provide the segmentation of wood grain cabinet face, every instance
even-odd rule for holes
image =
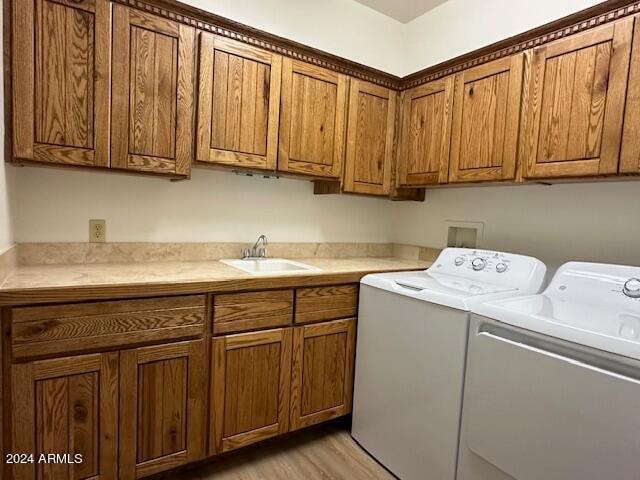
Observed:
[[[199,92],[196,160],[200,162],[268,170],[276,170],[282,57],[246,44],[201,32],[199,54]]]
[[[194,72],[195,62],[195,29],[137,10],[113,4],[114,17],[113,45],[111,167],[172,175],[188,175],[193,154]]]
[[[211,402],[212,409],[210,432],[209,453],[214,454],[232,450],[288,431],[289,419],[289,388],[291,376],[291,328],[285,328],[213,338]]]
[[[341,178],[344,152],[345,122],[347,107],[347,91],[348,77],[313,65],[284,57],[282,74],[281,111],[278,169],[282,171],[321,177]]]
[[[213,334],[221,334],[238,333],[243,331],[263,329],[286,326],[291,324],[293,318],[294,290],[273,290],[268,291],[215,295],[214,302]]]
[[[525,99],[527,111],[526,126],[521,144],[521,156],[523,164],[523,178],[577,177],[616,174],[618,170],[618,159],[620,151],[633,19],[627,19],[599,27],[534,49],[527,95]]]
[[[388,195],[390,191],[396,105],[397,92],[379,86],[358,80],[352,79],[350,87],[349,102],[349,110],[347,128],[347,144],[345,164],[344,190],[348,192],[382,195]]]
[[[120,425],[119,446],[120,478],[138,478],[173,468],[199,459],[204,456],[206,437],[205,416],[207,396],[206,365],[206,348],[203,340],[163,345],[122,351],[120,355]]]
[[[443,79],[425,84],[407,91],[403,94],[402,121],[402,136],[400,145],[399,168],[399,186],[423,186],[447,182],[448,176],[454,84],[453,77]]]
[[[291,393],[291,429],[294,430],[326,421],[347,414],[351,411],[352,399],[354,357],[355,345],[355,319],[347,319],[323,323],[294,327]]]
[[[463,71],[455,76],[455,89],[452,128],[451,151],[449,174],[449,182],[466,182],[512,180],[515,176],[523,76],[523,54],[518,54]]]
[[[19,159],[58,164],[109,167],[109,56],[110,8],[107,0],[82,0],[71,2],[60,0],[12,0],[12,55],[13,123],[13,156]]]
[[[34,453],[35,464],[14,464],[10,477],[15,480],[78,479],[117,479],[118,383],[118,353],[104,353],[25,363],[12,366],[12,452]],[[40,454],[61,454],[82,455],[82,463],[37,463]]]
[[[640,17],[635,17],[632,51],[631,56],[628,88],[627,93],[622,144],[619,173],[626,174],[640,174],[640,65]]]

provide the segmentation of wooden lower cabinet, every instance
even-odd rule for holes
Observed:
[[[138,478],[173,468],[203,458],[205,454],[206,428],[205,417],[207,397],[206,363],[206,347],[203,339],[164,345],[146,347],[120,352],[120,393],[119,478],[123,480]]]
[[[34,463],[19,463],[11,465],[7,477],[14,480],[75,479],[117,479],[118,413],[118,353],[114,352],[31,362],[12,366],[12,446],[8,451],[15,453],[33,454]],[[61,463],[39,462],[41,454],[71,455]],[[82,455],[82,463],[78,463],[77,455]]]
[[[294,328],[291,392],[291,430],[295,430],[348,414],[351,410],[352,398],[356,319],[345,319],[322,323],[302,326]]]
[[[348,414],[351,409],[356,319],[346,317],[357,314],[357,284],[341,285],[221,295],[212,303],[214,320],[221,322],[248,314],[257,317],[271,314],[282,327],[133,348],[103,353],[94,353],[17,363],[9,366],[11,389],[6,452],[34,454],[34,463],[4,464],[4,478],[15,480],[132,480],[152,475],[298,429]],[[127,318],[139,318],[140,311],[150,300],[136,300],[137,309],[132,313],[131,301],[84,304],[12,310],[13,336],[24,319],[59,318],[63,315],[93,313],[92,322],[106,321],[117,314],[119,324],[127,325]],[[202,299],[190,295],[181,299],[155,299],[153,305],[177,307],[182,302],[189,313],[193,302],[200,305]],[[41,454],[58,456],[55,462],[37,463]],[[242,328],[263,328],[264,322],[242,324]],[[87,342],[86,338],[76,338],[77,343]],[[317,322],[307,325],[295,322]]]
[[[292,327],[225,336],[213,339],[210,437],[209,454],[213,455],[235,449],[288,431],[289,409],[289,388],[291,376],[291,359]]]

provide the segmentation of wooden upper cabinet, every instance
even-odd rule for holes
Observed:
[[[45,0],[12,0],[12,30],[13,156],[18,159],[58,164],[107,167],[109,163],[109,62],[110,8],[107,0],[79,0],[74,2]]]
[[[207,385],[206,370],[206,349],[203,339],[185,342],[139,348],[120,352],[119,479],[133,479],[147,476],[203,458],[205,454]]]
[[[211,455],[235,449],[288,431],[289,421],[289,388],[291,376],[291,348],[292,328],[283,328],[213,338],[211,400],[212,408],[209,449]]]
[[[349,109],[347,128],[347,142],[344,181],[344,191],[367,194],[388,195],[390,191],[397,93],[392,90],[359,80],[352,79],[350,84]]]
[[[278,170],[320,177],[341,178],[344,153],[345,121],[347,107],[347,91],[348,77],[320,67],[284,57],[282,73],[281,111]]]
[[[196,160],[209,163],[269,170],[276,170],[282,60],[281,56],[252,46],[203,32],[200,36],[199,65],[199,92]]]
[[[595,28],[584,33],[568,37],[534,49],[526,102],[526,125],[521,145],[521,158],[524,178],[577,177],[616,174],[621,143],[625,98],[631,46],[633,19],[624,20]]]
[[[12,437],[11,452],[33,454],[35,463],[13,464],[8,478],[18,480],[44,480],[49,479],[72,480],[78,479],[111,480],[118,478],[117,466],[118,397],[118,352],[114,352],[31,362],[12,366]],[[40,454],[66,454],[82,456],[82,463],[37,463]]]
[[[635,22],[629,76],[629,80],[626,103],[623,136],[619,172],[623,174],[640,174],[640,17],[636,17]]]
[[[419,86],[403,93],[402,118],[402,129],[398,167],[399,178],[397,183],[401,186],[423,186],[447,182],[448,176],[454,84],[453,77],[449,77]]]
[[[173,175],[188,175],[193,154],[193,121],[194,103],[195,29],[166,19],[120,5],[114,4],[112,95],[111,167]]]
[[[449,182],[465,182],[511,180],[515,178],[523,73],[523,54],[518,54],[466,70],[456,75],[452,127],[451,151],[449,173]]]

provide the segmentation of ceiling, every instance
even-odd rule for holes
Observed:
[[[443,3],[448,0],[356,0],[357,2],[367,6],[381,13],[397,20],[403,23],[407,23],[417,17]]]

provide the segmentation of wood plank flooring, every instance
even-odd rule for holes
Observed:
[[[179,480],[290,480],[295,479],[310,480],[392,480],[396,478],[387,471],[368,455],[350,436],[348,429],[341,425],[331,425],[295,434],[287,438],[270,442],[262,446],[258,445],[217,460],[212,460],[211,464],[178,473],[168,473],[164,478]]]

